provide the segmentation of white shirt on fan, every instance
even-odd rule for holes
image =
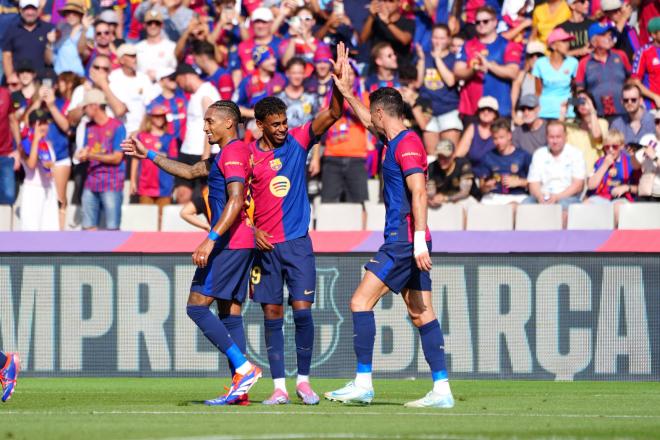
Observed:
[[[122,119],[128,134],[138,130],[146,111],[146,105],[152,101],[156,96],[157,90],[147,75],[141,72],[137,72],[135,76],[127,76],[120,67],[112,71],[108,78],[110,89],[115,96],[126,105],[128,111]]]
[[[210,82],[204,82],[190,97],[187,108],[186,134],[180,152],[184,154],[202,156],[206,139],[206,135],[203,130],[204,122],[204,115],[207,109],[203,105],[204,98],[208,97],[213,102],[220,100],[220,96],[216,88]],[[211,152],[214,154],[219,151],[219,147],[214,145]]]
[[[540,182],[543,193],[556,194],[561,193],[571,185],[573,179],[585,179],[586,173],[586,167],[584,158],[581,151],[569,144],[566,144],[561,153],[557,156],[553,156],[548,147],[542,147],[534,152],[528,175],[528,182]]]
[[[177,61],[175,55],[175,43],[166,38],[162,38],[160,42],[156,43],[149,43],[146,39],[136,44],[138,69],[138,72],[148,75],[149,70],[157,71],[164,68],[176,69],[177,65]]]

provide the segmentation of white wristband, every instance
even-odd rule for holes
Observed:
[[[414,231],[414,243],[413,241],[414,248],[414,256],[416,257],[421,254],[428,251],[426,240],[426,231]]]

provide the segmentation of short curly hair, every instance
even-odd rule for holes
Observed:
[[[286,114],[287,107],[285,103],[280,99],[276,97],[266,97],[261,100],[257,102],[254,108],[255,119],[262,122],[269,116],[273,115],[277,115]]]

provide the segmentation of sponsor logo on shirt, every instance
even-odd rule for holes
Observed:
[[[229,162],[225,162],[225,166],[243,166],[243,163],[238,161],[227,161]]]
[[[421,157],[421,154],[417,152],[407,152],[402,154],[402,157],[414,156]]]
[[[271,160],[269,163],[270,168],[274,171],[278,171],[281,170],[282,166],[282,163],[280,159],[278,158]]]
[[[288,193],[291,185],[289,179],[285,176],[275,176],[270,182],[269,188],[272,194],[276,197],[281,198],[285,197]]]

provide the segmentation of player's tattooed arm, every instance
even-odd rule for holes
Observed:
[[[185,164],[176,160],[170,159],[162,155],[157,155],[154,162],[157,166],[169,174],[183,179],[190,180],[208,176],[210,169],[211,161],[207,160],[203,160],[191,165]]]

